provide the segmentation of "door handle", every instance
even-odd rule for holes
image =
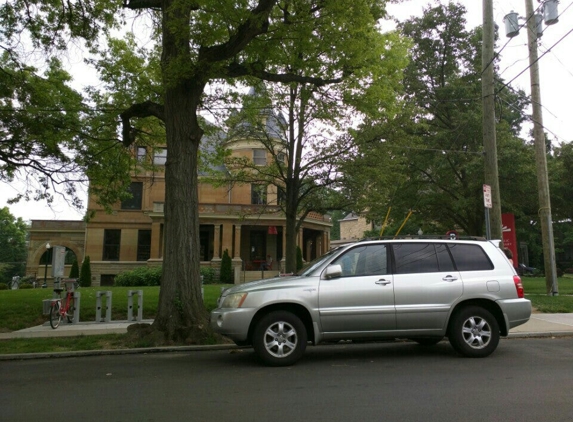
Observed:
[[[448,275],[442,278],[443,281],[452,282],[458,280],[458,278],[454,276]]]
[[[377,281],[376,280],[375,284],[380,285],[387,285],[391,283],[391,281],[388,281],[384,279],[381,279]]]

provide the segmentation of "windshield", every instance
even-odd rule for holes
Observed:
[[[335,253],[338,252],[341,247],[332,250],[310,262],[296,275],[303,276],[307,276],[311,274],[314,270],[322,265],[326,261],[332,258]]]

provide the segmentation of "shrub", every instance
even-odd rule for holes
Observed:
[[[566,268],[564,271],[564,273],[569,274],[573,274],[573,268]]]
[[[78,259],[74,259],[70,271],[69,278],[79,278],[79,266],[77,260]]]
[[[564,270],[560,268],[558,268],[556,269],[557,277],[563,277],[564,273]]]
[[[207,267],[201,267],[200,269],[200,273],[203,278],[203,283],[206,284],[212,284],[216,282],[215,277],[215,271],[213,268]]]
[[[226,284],[232,284],[234,281],[234,277],[232,265],[232,261],[230,257],[227,249],[225,249],[222,258],[220,273],[220,282]]]
[[[90,257],[86,256],[82,264],[80,272],[79,280],[80,286],[85,287],[90,287],[91,285],[91,272]]]
[[[296,264],[297,271],[300,271],[303,267],[303,260],[302,251],[300,247],[298,246],[297,245]]]
[[[33,287],[33,285],[28,283],[22,283],[19,285],[19,289],[32,289]]]
[[[8,290],[8,285],[5,283],[0,283],[0,290]]]
[[[159,266],[155,267],[140,267],[129,271],[125,271],[115,276],[115,285],[118,286],[128,287],[143,286],[159,286],[161,282],[162,267]]]

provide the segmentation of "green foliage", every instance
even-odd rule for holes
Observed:
[[[232,261],[227,249],[225,249],[222,258],[220,272],[220,283],[230,284],[234,283],[234,275],[232,265]]]
[[[24,221],[20,218],[16,218],[12,215],[7,207],[0,208],[0,283],[7,283],[15,276],[21,276],[24,274],[27,254],[26,245],[27,227]]]
[[[296,267],[297,271],[300,271],[303,267],[303,257],[301,248],[298,246],[297,245],[296,252]]]
[[[203,278],[203,283],[206,284],[211,284],[216,283],[215,276],[215,271],[213,268],[207,267],[201,267],[200,269],[200,273]]]
[[[0,283],[0,290],[8,290],[8,285],[5,283]]]
[[[390,209],[389,226],[384,233],[390,235],[396,232],[410,211],[414,211],[400,234],[416,232],[420,228],[427,234],[441,234],[452,229],[466,235],[483,235],[485,228],[482,189],[484,181],[484,162],[482,128],[481,81],[481,29],[465,30],[465,7],[457,2],[426,8],[423,16],[412,18],[398,26],[401,32],[412,41],[411,60],[405,71],[403,108],[393,119],[379,122],[367,122],[353,135],[358,146],[352,159],[346,161],[344,168],[347,196],[354,199],[356,211],[367,210],[369,219],[381,225]],[[503,103],[512,104],[513,110],[501,113],[501,120],[497,127],[498,155],[503,212],[513,212],[525,221],[536,218],[531,197],[536,192],[532,148],[517,137],[523,118],[522,111],[527,102],[524,92],[505,90],[498,94],[503,96]]]
[[[91,270],[90,257],[86,256],[81,266],[79,280],[80,286],[85,287],[90,287],[91,285]]]
[[[77,259],[74,259],[70,271],[69,278],[79,278],[79,268],[78,264]]]
[[[132,270],[122,272],[115,277],[114,284],[117,286],[127,287],[144,286],[159,286],[161,283],[162,267],[139,267]]]

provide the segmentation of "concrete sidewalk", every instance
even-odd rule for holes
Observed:
[[[127,326],[137,323],[146,323],[151,324],[153,320],[131,321],[117,321],[97,323],[95,322],[80,322],[75,324],[62,321],[60,325],[57,329],[52,329],[48,321],[42,325],[28,328],[8,333],[0,333],[0,340],[4,339],[23,338],[38,338],[65,337],[85,335],[116,334],[127,333]]]
[[[75,324],[63,323],[56,329],[52,329],[48,322],[42,325],[8,333],[0,333],[0,339],[60,337],[86,335],[108,334],[119,333],[126,333],[128,326],[138,322],[120,321],[115,321],[106,323],[86,322],[82,322]],[[532,315],[530,319],[527,323],[510,330],[510,337],[562,336],[569,335],[573,336],[573,313],[557,314],[544,314],[538,313]],[[143,320],[142,323],[152,323],[154,320]]]

